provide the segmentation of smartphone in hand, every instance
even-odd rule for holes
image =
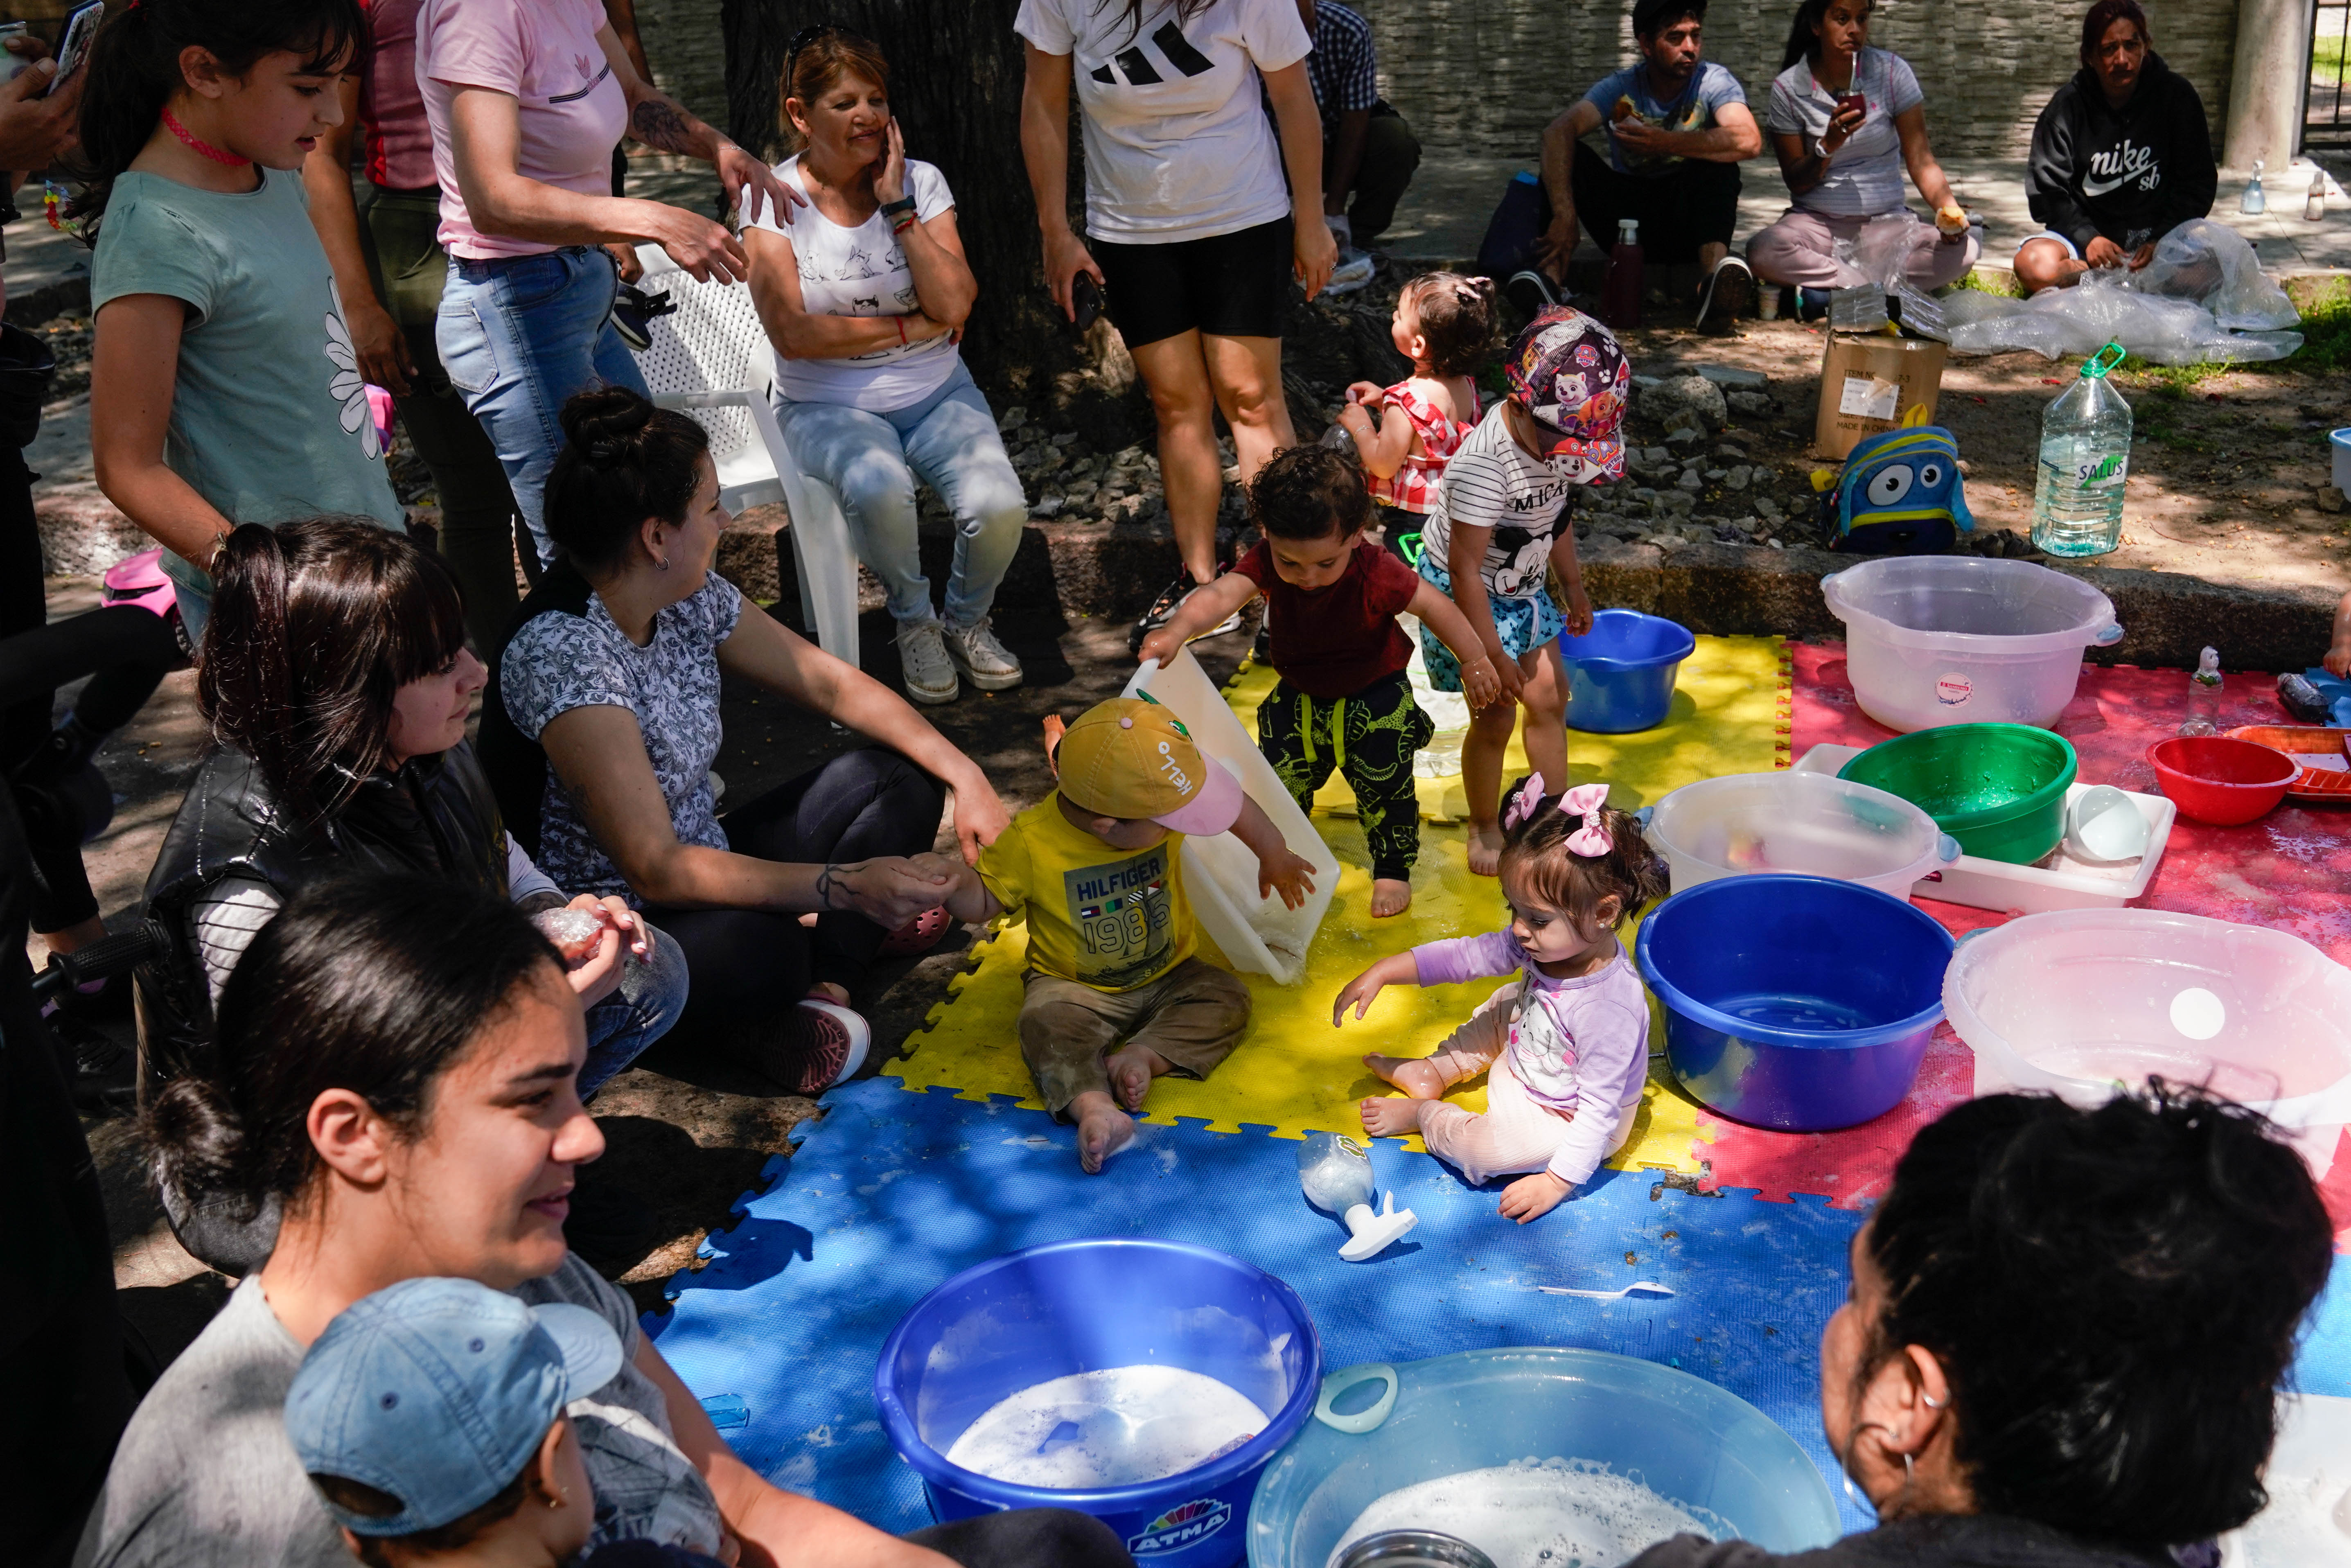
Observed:
[[[62,32],[57,52],[57,68],[47,89],[47,94],[54,95],[85,62],[92,38],[104,16],[103,0],[93,0],[71,12]]]
[[[1102,302],[1100,289],[1091,274],[1081,271],[1072,279],[1071,299],[1074,311],[1073,330],[1080,333],[1086,331],[1102,313]]]

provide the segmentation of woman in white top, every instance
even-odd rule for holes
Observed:
[[[1280,326],[1293,271],[1311,299],[1329,277],[1337,252],[1322,215],[1322,124],[1304,63],[1313,44],[1294,0],[1022,0],[1015,26],[1027,44],[1021,141],[1043,237],[1044,273],[1055,302],[1075,321],[1081,296],[1097,287],[1147,387],[1156,416],[1161,472],[1183,568],[1134,628],[1134,643],[1170,618],[1190,588],[1217,575],[1216,530],[1224,478],[1213,419],[1221,411],[1230,426],[1242,485],[1280,448],[1295,444],[1280,380]],[[1082,114],[1087,236],[1081,240],[1067,223],[1068,108],[1073,84]],[[1261,105],[1260,81],[1279,128],[1279,143]]]
[[[1856,237],[1871,219],[1904,211],[1903,171],[1936,210],[1934,223],[1918,229],[1904,267],[1910,285],[1923,291],[1952,283],[1970,271],[1981,246],[1933,152],[1925,123],[1922,90],[1905,59],[1866,43],[1873,0],[1805,0],[1794,17],[1780,76],[1773,81],[1766,126],[1794,202],[1786,214],[1750,240],[1748,256],[1752,271],[1764,282],[1823,291],[1840,283],[1834,243]]]
[[[744,233],[754,297],[778,358],[775,411],[797,463],[839,493],[861,557],[887,588],[908,696],[933,705],[956,699],[963,678],[985,692],[1019,686],[1023,669],[990,629],[991,602],[1018,548],[1029,507],[987,403],[962,361],[956,341],[978,291],[957,231],[952,195],[935,166],[908,160],[887,97],[887,62],[872,42],[829,26],[802,29],[788,47],[780,96],[802,150],[773,170],[779,183],[810,204],[786,230],[771,210]],[[931,485],[956,518],[954,554],[942,622],[918,557],[915,480]]]

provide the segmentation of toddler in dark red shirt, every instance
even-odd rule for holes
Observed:
[[[1262,593],[1268,601],[1271,663],[1281,678],[1259,709],[1259,746],[1303,810],[1335,767],[1354,792],[1373,862],[1374,917],[1401,915],[1411,903],[1410,872],[1420,847],[1413,754],[1432,737],[1435,726],[1415,702],[1405,673],[1413,648],[1395,618],[1409,610],[1462,662],[1464,695],[1475,708],[1492,703],[1501,691],[1498,674],[1465,615],[1451,600],[1364,535],[1372,512],[1362,470],[1353,456],[1320,445],[1280,451],[1249,483],[1251,511],[1263,537],[1228,573],[1191,592],[1173,618],[1141,643],[1140,658],[1164,661]]]

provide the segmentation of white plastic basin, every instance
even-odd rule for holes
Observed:
[[[1908,898],[1913,883],[1957,853],[1958,848],[1920,808],[1888,792],[1824,774],[1785,771],[1729,775],[1690,784],[1667,794],[1654,810],[1645,835],[1667,860],[1674,892],[1725,877],[1759,873],[1794,873],[1857,882],[1900,898]]]
[[[2085,646],[2112,644],[2123,635],[2108,597],[2084,581],[2029,562],[1951,556],[1876,559],[1827,577],[1821,587],[1829,610],[1846,623],[1848,674],[1862,709],[1879,723],[1902,733],[1965,722],[2008,722],[2050,727],[2074,696]]]
[[[2256,1108],[2297,1134],[2351,1121],[2351,972],[2287,933],[2164,911],[2123,908],[2065,910],[2023,916],[1962,941],[1947,973],[1943,997],[1951,1026],[1979,1057],[1979,1075],[2019,1089],[2050,1091],[2080,1106],[2102,1103],[2120,1086],[2137,1087],[2150,1074],[2210,1090]]]

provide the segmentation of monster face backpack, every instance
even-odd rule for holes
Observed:
[[[1816,469],[1812,481],[1821,495],[1820,516],[1829,549],[1854,553],[1909,555],[1946,553],[1975,526],[1965,499],[1955,438],[1948,429],[1917,423],[1867,436],[1854,447],[1840,473]],[[1924,408],[1915,408],[1909,417],[1923,422]]]

